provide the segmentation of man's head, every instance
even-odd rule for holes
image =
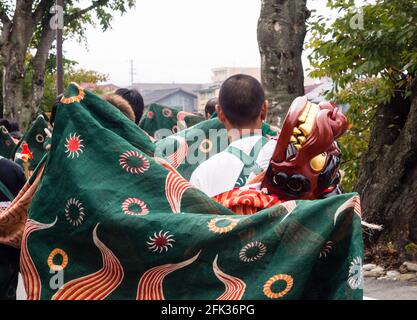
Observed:
[[[116,91],[115,94],[120,96],[126,100],[131,106],[134,112],[135,116],[135,123],[138,124],[142,116],[144,108],[144,102],[143,98],[140,93],[136,90],[135,89],[131,89],[121,88]]]
[[[216,106],[218,103],[218,98],[212,98],[206,103],[205,110],[205,118],[208,119],[211,117],[216,110]]]
[[[266,100],[264,91],[259,81],[248,75],[238,74],[230,77],[222,84],[219,95],[219,103],[216,108],[216,111],[220,121],[224,123],[226,129],[260,129],[262,125],[263,120],[265,120],[268,108],[268,104]]]

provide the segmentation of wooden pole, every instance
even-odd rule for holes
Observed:
[[[63,67],[63,51],[62,47],[63,41],[63,30],[59,25],[56,30],[56,57],[57,79],[57,95],[63,93],[64,89],[64,83],[63,78],[64,74]],[[63,8],[64,4],[64,0],[56,0],[56,4],[57,10],[56,12],[62,12],[63,15],[63,9],[62,11],[58,9],[59,7]]]

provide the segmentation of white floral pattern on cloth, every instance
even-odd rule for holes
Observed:
[[[332,241],[328,241],[323,247],[320,252],[319,256],[320,260],[322,258],[326,258],[328,254],[329,254],[333,247],[333,243],[334,244]]]
[[[145,203],[139,199],[135,198],[128,198],[123,202],[122,207],[123,212],[127,215],[136,216],[142,216],[146,215],[150,212],[149,211]]]
[[[119,163],[122,168],[129,173],[134,174],[139,174],[143,173],[148,170],[150,166],[150,162],[143,155],[136,151],[125,151],[119,158]],[[137,163],[132,163],[134,162],[139,162]]]
[[[65,145],[66,149],[65,153],[67,153],[67,157],[72,159],[77,158],[78,158],[83,151],[84,145],[82,144],[83,140],[82,140],[80,135],[77,135],[77,133],[70,133],[68,137],[66,139],[66,143]]]
[[[149,247],[147,248],[153,252],[157,252],[162,253],[165,249],[165,253],[166,252],[171,248],[173,247],[172,242],[175,242],[174,238],[173,240],[173,235],[169,234],[169,231],[164,232],[162,229],[158,234],[155,231],[154,235],[149,237],[149,241],[147,243]]]
[[[354,258],[350,265],[349,272],[349,277],[347,281],[350,288],[354,290],[357,289],[363,289],[364,277],[363,279],[362,259],[361,257],[358,257]]]
[[[71,198],[66,202],[64,212],[65,210],[65,215],[66,219],[72,226],[77,227],[82,224],[85,216],[83,204],[78,200],[74,198]],[[74,210],[76,211],[76,215],[74,217]]]
[[[254,241],[244,246],[241,250],[239,254],[239,257],[241,261],[246,262],[253,262],[258,260],[262,258],[265,254],[267,250],[266,246],[261,242],[259,241]]]

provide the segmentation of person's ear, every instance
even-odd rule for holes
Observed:
[[[260,114],[262,122],[263,120],[264,122],[267,116],[269,105],[269,104],[268,100],[265,100],[265,101],[261,108],[261,112]]]
[[[226,118],[224,114],[220,105],[218,104],[217,103],[216,107],[215,107],[218,118],[223,124],[225,124],[227,119]]]

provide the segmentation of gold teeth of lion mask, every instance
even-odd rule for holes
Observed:
[[[336,141],[347,129],[348,123],[345,116],[336,106],[329,102],[324,102],[319,105],[309,102],[305,96],[296,98],[289,109],[280,134],[277,145],[262,184],[269,194],[274,194],[283,200],[305,199],[310,200],[321,198],[335,189],[340,180],[339,168],[341,153]]]

